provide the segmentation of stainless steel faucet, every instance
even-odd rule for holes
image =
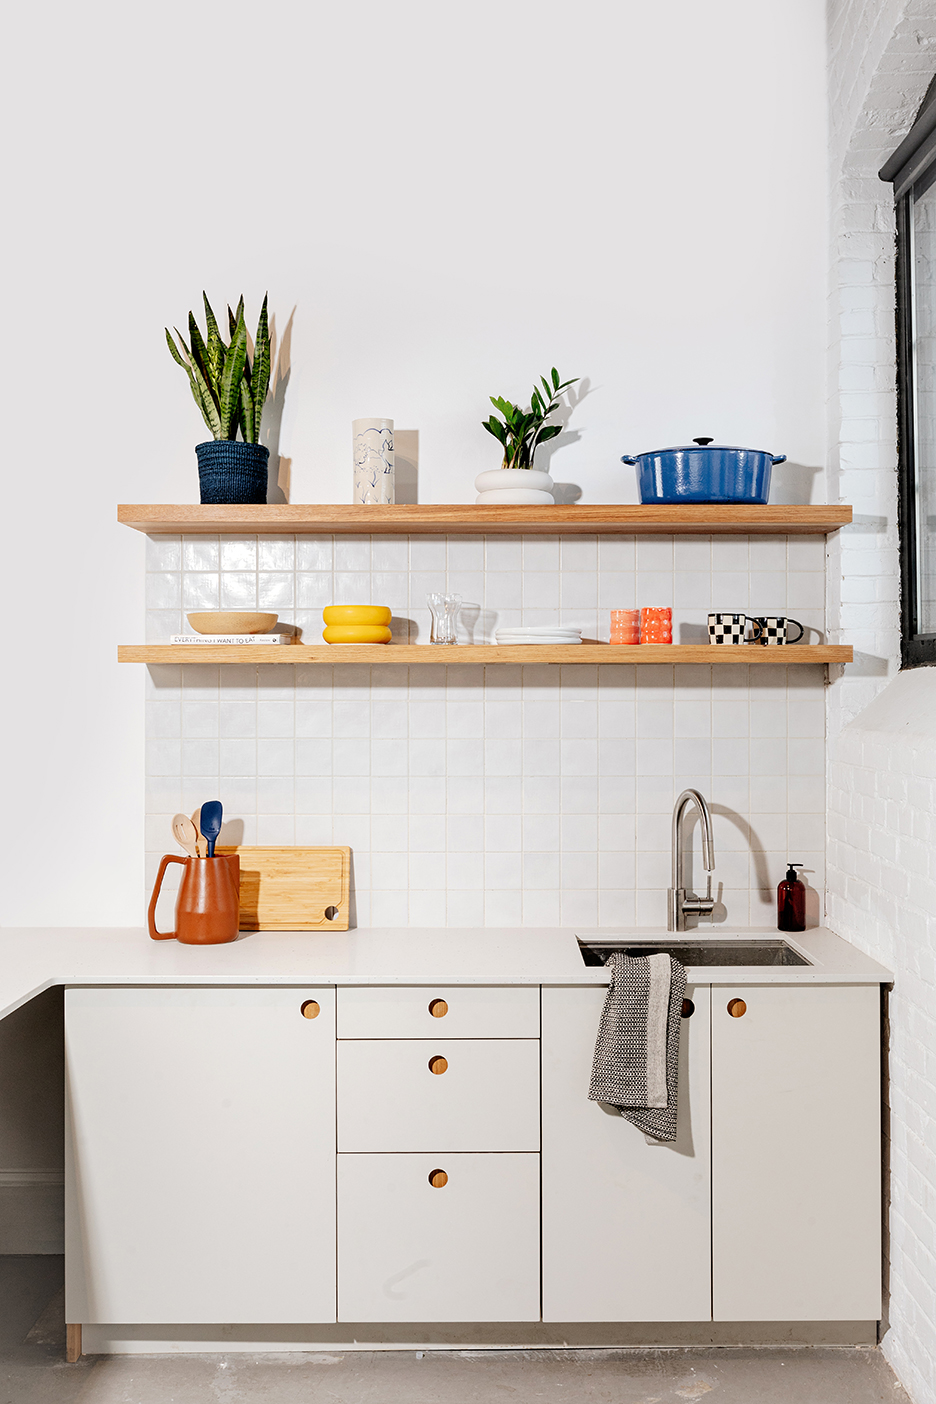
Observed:
[[[674,808],[672,832],[672,885],[668,895],[668,930],[685,932],[687,915],[710,915],[716,905],[711,893],[712,882],[711,875],[714,869],[714,848],[711,815],[704,797],[697,790],[689,788],[680,795]],[[685,853],[682,830],[685,811],[692,802],[696,804],[701,818],[703,863],[708,875],[706,898],[699,898],[692,894],[687,894],[685,872]]]

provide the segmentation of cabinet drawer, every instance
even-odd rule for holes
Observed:
[[[539,1155],[532,1154],[498,1155],[340,1155],[338,1180],[339,1244],[339,1319],[346,1322],[534,1321],[539,1319]]]
[[[362,987],[340,987],[337,992],[337,1027],[339,1039],[446,1038],[538,1038],[540,1026],[540,994],[538,986],[503,987],[491,986],[366,986]]]
[[[341,1152],[464,1152],[537,1151],[539,1147],[540,1112],[539,1098],[540,1076],[539,1041],[530,1039],[436,1040],[399,1040],[341,1041],[338,1045],[338,1145]]]

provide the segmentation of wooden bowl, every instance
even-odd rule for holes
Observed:
[[[272,631],[278,622],[278,614],[268,613],[237,611],[206,611],[187,614],[188,622],[198,634],[260,634]]]

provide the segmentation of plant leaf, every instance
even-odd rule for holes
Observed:
[[[190,311],[188,321],[190,336],[192,360],[198,367],[213,399],[217,402],[217,384],[211,373],[207,349],[193,315]]]
[[[536,438],[536,445],[543,443],[553,438],[562,432],[563,426],[559,425],[553,425],[542,428]]]
[[[235,438],[241,403],[240,386],[244,371],[247,353],[247,334],[241,305],[225,360],[219,391],[220,425],[222,433],[217,437],[228,439]]]
[[[256,443],[254,405],[250,387],[246,378],[242,377],[240,383],[240,423],[244,442],[251,443]]]
[[[221,337],[216,318],[203,290],[203,299],[206,317],[207,334],[206,339],[206,357],[212,385],[216,392],[220,384],[220,380],[227,348]]]
[[[254,435],[253,443],[259,441],[260,426],[264,404],[267,396],[271,372],[270,341],[268,323],[268,295],[265,293],[258,324],[254,349],[254,360],[251,374],[250,387],[252,397],[254,421],[253,423]]]
[[[188,366],[179,351],[167,327],[165,329],[166,340],[173,358],[179,366],[188,371]]]
[[[556,368],[554,366],[551,373],[554,391],[557,391],[559,387],[559,375]]]
[[[244,306],[244,302],[243,295],[241,295],[236,312],[231,311],[230,305],[227,307],[230,331],[231,336],[233,337],[239,319],[243,316]]]
[[[206,423],[215,439],[223,438],[221,419],[213,397],[197,363],[193,360],[190,369],[190,377],[196,400],[200,407]]]

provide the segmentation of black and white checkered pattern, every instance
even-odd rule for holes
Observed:
[[[805,632],[804,627],[796,620],[783,616],[754,617],[751,621],[756,636],[755,641],[760,644],[776,646],[800,642]],[[791,634],[791,629],[800,631]]]
[[[684,967],[672,957],[669,1003],[667,1020],[666,1073],[667,1103],[666,1107],[647,1107],[647,1022],[650,985],[648,957],[630,957],[621,951],[615,951],[606,963],[613,975],[602,1012],[595,1049],[589,1099],[611,1105],[645,1134],[661,1141],[675,1141],[677,1134],[678,1056],[686,973]]]
[[[710,614],[708,621],[709,636],[711,644],[743,644],[745,640],[746,615],[742,614],[724,614],[720,615]]]

